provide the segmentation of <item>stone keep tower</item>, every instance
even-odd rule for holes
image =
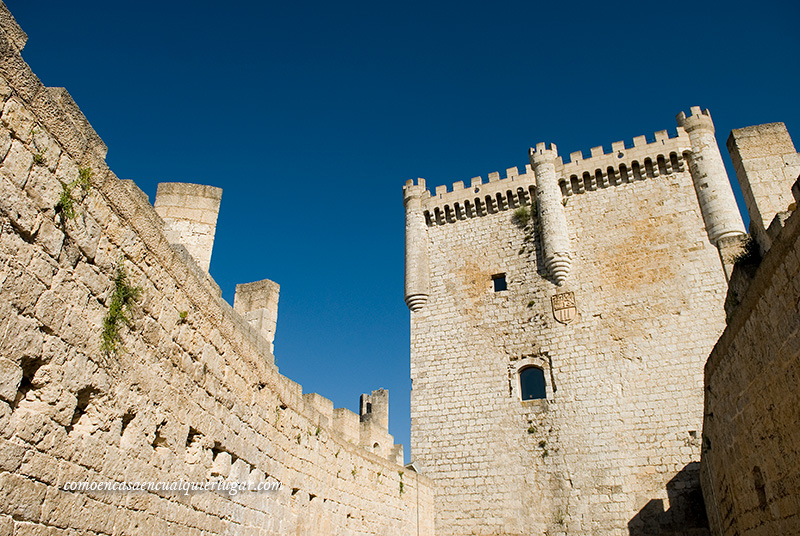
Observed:
[[[709,113],[693,107],[691,116],[679,115],[676,137],[658,131],[653,142],[637,136],[630,146],[618,141],[607,154],[597,146],[586,160],[579,151],[563,162],[554,145],[537,144],[523,173],[512,167],[502,180],[498,173],[427,192],[423,179],[406,183],[406,301],[411,311],[412,457],[421,472],[436,480],[437,533],[462,535],[603,534],[648,534],[654,531],[705,526],[699,490],[698,467],[703,410],[703,363],[726,324],[723,303],[727,285],[719,248],[744,236],[744,229],[716,143]]]

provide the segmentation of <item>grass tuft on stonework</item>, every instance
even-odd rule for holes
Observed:
[[[108,355],[116,352],[121,346],[120,328],[124,325],[130,325],[131,321],[130,316],[134,302],[141,295],[141,288],[130,284],[124,269],[120,264],[115,276],[114,283],[115,287],[110,299],[109,309],[103,322],[103,329],[101,335],[101,350]]]
[[[512,218],[515,224],[519,226],[524,228],[530,221],[531,217],[531,213],[528,207],[522,206],[514,210]]]
[[[59,197],[59,200],[55,207],[56,213],[61,213],[65,219],[74,219],[77,215],[75,207],[76,202],[81,204],[91,189],[91,178],[93,174],[91,168],[79,168],[79,177],[68,184],[62,184],[62,190]],[[75,198],[75,189],[79,188],[79,196]]]

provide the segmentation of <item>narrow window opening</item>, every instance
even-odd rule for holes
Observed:
[[[474,216],[473,206],[471,202],[467,199],[464,203],[464,205],[465,215],[470,218]]]
[[[619,170],[620,168],[620,177],[621,181],[625,183],[630,182],[630,177],[629,175],[627,166],[625,164],[621,164]]]
[[[638,181],[643,179],[641,172],[640,164],[636,161],[635,160],[632,164],[632,172],[634,180]]]
[[[494,291],[498,292],[507,290],[507,285],[505,272],[501,274],[497,274],[492,276]]]
[[[530,204],[528,195],[526,191],[521,187],[517,187],[517,196],[519,197],[519,201],[520,205],[526,205]]]
[[[591,191],[595,189],[594,186],[594,178],[588,171],[583,173],[583,179],[584,187],[586,191]]]
[[[546,395],[544,371],[540,368],[534,366],[530,366],[523,369],[519,374],[520,387],[522,400],[545,399]]]
[[[572,191],[576,194],[578,194],[582,193],[583,189],[582,185],[579,180],[577,176],[578,175],[572,175],[570,178],[571,185],[572,187]]]
[[[497,212],[497,207],[496,207],[494,198],[490,195],[486,195],[485,198],[486,205],[486,209],[489,214],[493,214]]]
[[[598,188],[604,188],[608,185],[605,183],[605,179],[602,170],[598,169],[596,169],[595,174],[595,182]]]
[[[674,152],[670,154],[670,162],[673,174],[678,172],[681,171],[681,166],[678,157],[678,155]]]
[[[662,155],[658,155],[657,160],[657,164],[658,170],[660,175],[667,175],[668,173],[665,157]]]
[[[452,208],[448,205],[445,205],[444,210],[445,208],[445,221],[448,223],[454,223],[455,219],[454,217]]]
[[[753,473],[754,485],[758,500],[759,506],[762,510],[766,509],[768,504],[766,494],[766,489],[763,476],[761,469],[757,466],[754,466]]]
[[[482,202],[479,198],[475,198],[475,203],[476,215],[478,216],[482,216],[486,215],[485,207],[484,206]]]
[[[682,153],[681,167],[685,164],[690,172],[693,170],[697,171],[695,167],[697,163],[693,161],[691,154],[688,150]]]
[[[650,158],[646,158],[644,162],[645,166],[645,171],[647,179],[648,178],[653,178],[655,177],[655,173],[652,161]]]
[[[507,207],[509,209],[518,207],[518,203],[514,193],[510,190],[506,191]]]
[[[619,184],[618,178],[613,167],[609,166],[607,169],[607,173],[609,185],[616,186]]]

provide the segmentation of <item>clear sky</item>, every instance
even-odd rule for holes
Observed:
[[[157,182],[185,180],[224,188],[210,272],[232,304],[235,284],[269,278],[282,285],[274,355],[282,373],[341,406],[357,411],[359,394],[381,387],[390,389],[390,432],[409,449],[409,313],[403,301],[403,182],[423,176],[431,187],[526,164],[528,147],[542,141],[557,143],[561,155],[675,127],[675,114],[696,104],[711,109],[726,162],[725,139],[732,128],[783,120],[800,143],[799,4],[796,0],[749,2],[664,2],[416,1],[393,2],[144,0],[125,2],[90,0],[5,0],[30,40],[22,54],[45,85],[66,87],[109,148],[107,162],[119,177],[132,179],[154,200]]]

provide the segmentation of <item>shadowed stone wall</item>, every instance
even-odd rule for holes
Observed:
[[[777,158],[772,168],[763,166],[736,170],[741,183],[753,179],[755,192],[765,177],[779,177],[785,188],[780,204],[769,198],[764,206],[753,206],[753,217],[772,211],[775,218],[770,226],[769,250],[753,276],[751,266],[737,265],[733,273],[731,291],[738,289],[728,326],[710,356],[705,368],[706,395],[702,463],[703,492],[708,509],[708,518],[716,536],[800,534],[800,391],[797,386],[800,381],[800,216],[796,209],[786,215],[774,212],[787,206],[790,189],[783,175],[786,160]],[[770,147],[769,140],[775,136],[776,124],[771,124],[734,131],[741,146],[743,132],[749,133],[744,140],[756,146]],[[800,179],[791,190],[794,204],[800,202]],[[765,133],[765,140],[753,139],[757,132]],[[754,201],[760,204],[762,196],[755,196]],[[781,152],[788,154],[784,144]]]

